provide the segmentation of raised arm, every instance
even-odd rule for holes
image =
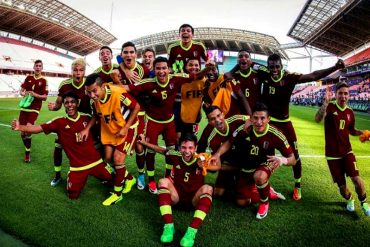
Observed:
[[[167,151],[168,150],[164,148],[157,145],[152,144],[148,142],[147,141],[145,136],[143,135],[145,134],[140,134],[138,140],[138,142],[147,147],[158,153],[163,154],[165,154]]]
[[[324,100],[322,105],[317,112],[315,116],[315,120],[317,123],[321,122],[325,115],[326,111],[326,109],[331,99],[333,94],[331,90],[330,86],[327,86],[326,91],[324,96]]]
[[[57,111],[61,108],[62,104],[62,97],[60,96],[58,96],[55,101],[56,102],[48,102],[48,109],[51,111]]]
[[[341,69],[345,68],[345,65],[343,60],[339,59],[335,65],[326,69],[318,70],[311,72],[313,73],[305,74],[301,75],[298,79],[298,83],[301,83],[315,81],[320,79],[326,76],[339,69]]]
[[[15,120],[12,121],[11,126],[12,130],[17,131],[25,132],[35,134],[43,132],[43,130],[41,126],[39,125],[20,125],[19,121],[15,119]]]

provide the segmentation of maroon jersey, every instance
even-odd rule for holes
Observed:
[[[94,71],[94,73],[98,74],[101,79],[102,77],[103,82],[113,83],[113,81],[111,77],[111,75],[114,69],[118,69],[119,67],[119,65],[117,64],[112,64],[112,68],[108,71],[105,71],[101,66]]]
[[[252,127],[250,127],[248,133],[244,131],[235,132],[230,140],[237,148],[236,152],[239,154],[239,157],[243,157],[249,161],[244,162],[245,169],[255,169],[256,167],[267,161],[267,155],[274,155],[276,149],[285,157],[290,156],[293,152],[285,136],[277,129],[273,125],[268,125],[265,132],[261,134],[256,133]]]
[[[187,48],[186,48],[182,46],[181,41],[177,41],[169,46],[168,48],[169,60],[170,67],[172,68],[174,74],[175,73],[183,73],[184,71],[185,63],[188,58],[192,57],[198,59],[199,63],[200,65],[201,63],[201,57],[205,61],[209,60],[208,59],[206,49],[203,43],[196,41],[192,41],[191,47]]]
[[[48,93],[48,87],[47,80],[43,77],[35,78],[34,75],[30,75],[25,78],[25,80],[21,86],[21,88],[25,89],[27,91],[32,91],[40,95],[47,95]],[[31,104],[28,108],[21,108],[21,111],[35,112],[39,113],[40,110],[42,105],[42,100],[35,97]]]
[[[92,135],[89,135],[86,141],[82,142],[77,142],[77,134],[83,130],[87,125],[91,118],[91,117],[87,115],[83,115],[78,113],[76,120],[67,116],[65,117],[60,117],[48,122],[41,125],[42,128],[45,134],[48,134],[52,132],[57,133],[59,141],[62,145],[65,152],[69,160],[71,167],[81,167],[96,163],[97,162],[102,162],[99,152],[95,149],[93,140]]]
[[[277,80],[272,79],[271,76],[268,76],[267,79],[263,80],[262,100],[267,106],[269,110],[271,117],[280,120],[285,120],[289,118],[289,105],[291,96],[298,79],[302,75],[295,73],[290,73],[286,71],[282,70],[280,78]]]
[[[138,63],[131,69],[130,70],[137,73],[140,78],[140,79],[149,78],[150,71],[149,71],[147,67],[142,65]],[[127,85],[132,84],[127,78],[124,72],[121,68],[122,67],[118,67],[118,69],[121,75],[122,79],[122,83]]]
[[[188,194],[195,193],[200,187],[204,185],[204,177],[202,174],[202,169],[197,165],[196,158],[189,162],[185,162],[182,158],[181,152],[170,150],[165,155],[167,164],[172,165],[173,173],[173,178],[174,184],[177,190],[182,192],[180,194]]]
[[[130,91],[133,95],[137,95],[141,93],[148,95],[151,101],[150,105],[146,108],[146,113],[148,117],[154,121],[170,121],[173,117],[173,111],[176,94],[180,89],[182,84],[191,82],[195,79],[193,75],[183,74],[176,74],[174,75],[170,74],[168,78],[168,82],[164,85],[159,83],[156,77],[146,79],[139,83],[134,85],[130,84],[129,87]]]
[[[64,80],[60,83],[58,91],[58,96],[61,97],[67,92],[70,91],[74,92],[79,98],[79,102],[78,111],[84,113],[91,114],[90,99],[86,93],[84,83],[85,85],[85,78],[84,78],[82,83],[78,86],[74,84],[74,82],[72,78]]]
[[[256,103],[256,102],[260,101],[261,93],[261,83],[258,76],[258,72],[255,70],[249,67],[249,71],[245,74],[239,70],[234,73],[233,76],[240,88],[242,92],[245,96],[248,101],[249,104],[251,109],[253,109]]]
[[[222,133],[215,128],[213,128],[209,125],[205,128],[199,140],[197,152],[200,153],[205,152],[208,147],[213,155],[217,150],[218,150],[220,146],[230,138],[231,138],[233,133],[237,130],[243,129],[245,121],[250,117],[243,115],[235,115],[225,120],[226,128],[226,132]],[[232,155],[232,151],[230,150],[222,156],[222,160],[226,160],[231,161]]]
[[[333,158],[339,158],[343,157],[347,154],[352,151],[352,149],[349,138],[349,134],[355,130],[355,121],[354,114],[351,108],[345,105],[345,108],[341,108],[336,102],[330,102],[326,110],[326,114],[324,123],[325,135],[325,140],[326,144],[325,147],[325,153],[328,159]]]

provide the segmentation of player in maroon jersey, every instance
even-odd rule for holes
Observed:
[[[206,49],[203,43],[193,40],[194,29],[191,25],[187,24],[180,25],[179,32],[180,40],[168,46],[169,64],[171,68],[173,73],[184,73],[185,64],[186,60],[190,57],[194,57],[198,59],[199,63],[201,63],[201,57],[207,64],[208,58],[207,54]]]
[[[58,91],[58,95],[55,102],[48,102],[48,109],[51,111],[58,111],[61,107],[63,103],[63,95],[69,91],[74,92],[79,98],[78,111],[87,114],[91,114],[90,99],[85,93],[84,78],[86,66],[84,59],[78,58],[73,61],[71,66],[72,74],[72,78],[64,80],[60,83]],[[61,175],[62,155],[62,147],[57,138],[56,137],[55,143],[55,147],[53,156],[54,160],[54,164],[55,176],[51,182],[51,186],[55,187],[62,179]]]
[[[176,95],[183,83],[188,83],[192,81],[196,78],[202,78],[208,70],[212,68],[213,64],[208,65],[201,71],[194,75],[183,74],[171,75],[170,72],[167,59],[163,57],[157,57],[154,62],[155,74],[157,75],[153,78],[149,78],[137,84],[123,85],[127,90],[134,95],[142,93],[150,97],[151,102],[146,109],[147,119],[146,134],[151,144],[157,144],[158,137],[161,133],[168,149],[170,148],[174,149],[176,142],[176,131],[174,121],[173,107]],[[149,149],[146,156],[147,175],[148,173],[149,181],[148,185],[150,193],[157,193],[157,188],[154,176],[154,161],[155,153]]]
[[[147,67],[147,68],[150,72],[149,77],[153,77],[155,76],[153,64],[155,57],[156,59],[156,54],[154,50],[151,48],[147,48],[142,51],[142,64]]]
[[[21,125],[34,125],[37,118],[40,110],[42,106],[42,101],[45,101],[47,99],[48,91],[48,86],[47,81],[42,75],[43,64],[41,60],[36,60],[34,63],[34,75],[28,75],[21,86],[20,95],[27,97],[26,101],[22,100],[19,106],[21,107],[19,117],[19,121]],[[31,153],[31,135],[27,133],[22,131],[21,133],[21,137],[25,147],[25,154],[24,161],[27,163],[31,162],[30,151]]]
[[[122,84],[119,78],[120,75],[118,70],[119,66],[118,64],[112,63],[113,53],[111,48],[107,46],[102,46],[99,51],[99,59],[102,65],[93,72],[97,73],[104,82],[111,83],[118,85],[122,85]]]
[[[196,233],[207,214],[211,206],[213,189],[210,185],[205,184],[202,168],[207,159],[204,154],[200,156],[196,154],[197,138],[192,134],[187,133],[181,136],[180,141],[180,146],[179,151],[170,150],[151,144],[146,141],[144,136],[141,136],[141,142],[149,148],[157,152],[165,155],[167,163],[172,165],[172,171],[173,179],[169,178],[163,178],[158,181],[159,189],[158,202],[161,214],[165,224],[162,235],[160,239],[162,243],[168,243],[172,242],[175,231],[172,214],[172,209],[171,205],[180,204],[187,206],[192,204],[196,209],[192,221],[180,243],[181,246],[193,246]],[[220,163],[215,163],[206,167],[208,171],[216,171],[220,169]]]
[[[231,139],[225,142],[212,157],[210,163],[215,157],[215,160],[219,160],[222,155],[228,151],[235,144],[237,151],[235,152],[240,154],[235,156],[237,158],[247,160],[243,163],[243,167],[245,174],[242,173],[242,179],[247,179],[252,176],[258,190],[260,197],[260,203],[256,217],[258,219],[266,218],[269,208],[270,186],[269,179],[273,172],[279,167],[283,165],[293,166],[296,162],[293,152],[286,138],[281,132],[271,125],[269,125],[270,117],[266,105],[257,102],[254,109],[251,118],[251,126],[248,126],[245,131],[234,132]],[[275,150],[279,150],[283,157],[275,156]],[[238,183],[239,187],[241,184],[247,188],[248,183]],[[245,188],[238,188],[240,192]]]
[[[94,146],[94,142],[91,135],[87,138],[85,142],[81,142],[81,138],[79,136],[79,132],[85,128],[91,118],[90,116],[81,114],[77,111],[79,98],[74,92],[68,92],[62,96],[62,100],[67,116],[54,119],[46,123],[39,125],[21,125],[19,121],[15,120],[12,123],[12,130],[25,131],[29,133],[39,133],[43,132],[46,134],[53,132],[58,135],[58,139],[62,145],[70,163],[70,168],[67,181],[67,191],[70,199],[77,199],[86,183],[88,176],[91,175],[104,181],[108,181],[112,180],[112,168],[103,162],[99,153]]]
[[[331,96],[331,91],[329,87],[327,88],[323,104],[316,114],[315,118],[316,122],[320,122],[325,117],[324,123],[325,137],[325,153],[330,172],[335,183],[336,183],[343,198],[347,200],[347,204],[346,209],[351,212],[355,211],[355,206],[354,199],[346,184],[346,176],[350,177],[355,187],[356,192],[362,208],[366,216],[370,216],[370,208],[366,200],[367,198],[364,183],[359,174],[359,172],[349,138],[349,135],[358,136],[364,132],[355,128],[355,117],[352,109],[347,105],[349,98],[349,85],[345,82],[340,82],[336,84],[336,100],[330,102]]]
[[[271,123],[283,132],[288,139],[289,143],[293,149],[297,162],[295,166],[293,166],[293,171],[295,183],[293,190],[293,200],[301,200],[301,186],[302,166],[298,151],[297,138],[291,121],[289,117],[289,104],[291,95],[296,84],[314,81],[324,77],[337,70],[345,67],[343,60],[338,60],[336,64],[329,68],[315,71],[308,74],[303,74],[291,73],[283,69],[283,68],[280,56],[276,54],[272,54],[268,58],[267,62],[270,73],[263,75],[262,84],[263,82],[262,100],[267,106],[271,115]]]

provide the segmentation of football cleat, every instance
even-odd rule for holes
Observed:
[[[125,181],[125,186],[122,192],[123,193],[125,194],[130,192],[132,188],[135,184],[136,183],[136,179],[135,177],[131,177],[133,178],[129,180],[127,178]]]
[[[111,192],[111,196],[106,199],[102,204],[105,206],[109,206],[117,203],[122,200],[122,195],[119,195],[119,196],[115,193]]]
[[[172,223],[168,224],[165,224],[163,228],[163,232],[160,238],[160,241],[163,243],[171,243],[173,240],[174,235],[175,231],[174,224]]]
[[[301,194],[301,188],[294,187],[293,192],[293,194],[292,199],[296,201],[302,200],[301,199],[302,195]]]
[[[31,161],[30,153],[28,152],[25,153],[24,162],[26,163],[30,163]]]
[[[355,201],[352,197],[348,200],[347,201],[346,210],[350,212],[354,212],[355,210]]]
[[[156,183],[155,181],[151,181],[148,183],[149,191],[150,193],[154,194],[158,194],[157,185],[156,187]]]
[[[137,178],[137,187],[140,191],[141,190],[145,189],[145,175],[143,174],[139,174]]]
[[[186,232],[184,236],[183,237],[180,242],[180,246],[185,247],[192,247],[194,244],[195,238],[197,233],[197,229],[191,228],[193,227],[188,227]]]
[[[258,219],[262,219],[266,217],[268,213],[269,207],[269,202],[264,202],[266,203],[260,203],[259,208],[258,206],[258,211],[256,215],[257,220]]]
[[[276,200],[280,199],[282,200],[286,200],[285,196],[281,193],[277,192],[271,187],[270,186],[269,197],[272,200]]]
[[[25,99],[25,101],[22,107],[24,108],[28,108],[30,106],[34,99],[34,97],[30,95],[27,95]]]
[[[62,178],[60,177],[54,177],[50,183],[51,186],[54,187],[58,185],[62,180]]]
[[[368,203],[366,202],[365,201],[362,205],[362,209],[364,213],[366,216],[370,216],[370,207]]]

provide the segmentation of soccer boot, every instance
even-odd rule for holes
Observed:
[[[174,224],[172,223],[168,224],[165,224],[163,228],[163,232],[160,238],[160,241],[163,243],[171,243],[173,240],[174,235],[175,231]]]
[[[25,103],[26,103],[27,97],[28,96],[24,96],[20,102],[19,102],[18,106],[21,108],[23,108]]]
[[[293,194],[292,199],[296,201],[302,200],[301,199],[302,195],[301,194],[301,188],[294,187],[293,192]]]
[[[277,192],[272,188],[274,187],[270,187],[269,196],[270,199],[272,200],[276,200],[280,199],[282,200],[286,200],[285,196],[281,193]]]
[[[191,228],[193,227],[188,227],[186,232],[184,236],[183,237],[180,242],[180,246],[185,247],[192,247],[194,244],[195,238],[197,233],[197,229]]]
[[[269,202],[264,202],[266,203],[260,203],[259,208],[258,206],[258,211],[256,215],[257,220],[258,219],[262,219],[266,217],[268,213],[269,207]]]
[[[105,206],[109,206],[117,203],[122,200],[122,195],[119,195],[119,196],[115,193],[111,192],[111,196],[106,199],[102,204]]]
[[[155,181],[151,181],[148,183],[149,191],[150,193],[154,194],[158,194],[157,185],[156,187],[156,183]]]
[[[145,189],[145,175],[143,174],[139,174],[137,178],[137,187],[140,191],[141,190]]]
[[[62,178],[60,177],[54,177],[50,183],[51,186],[54,187],[58,185],[62,180]]]
[[[366,202],[365,201],[362,205],[362,209],[364,213],[366,216],[370,216],[370,207],[368,203]]]
[[[34,99],[34,97],[30,95],[28,95],[25,100],[25,103],[23,104],[23,108],[28,108],[30,106]]]
[[[350,212],[354,212],[355,210],[355,201],[352,197],[348,200],[347,201],[346,210]]]
[[[133,178],[129,180],[127,178],[125,181],[125,186],[122,192],[123,193],[125,194],[130,192],[132,188],[135,184],[136,183],[136,179],[135,177],[131,177]]]

